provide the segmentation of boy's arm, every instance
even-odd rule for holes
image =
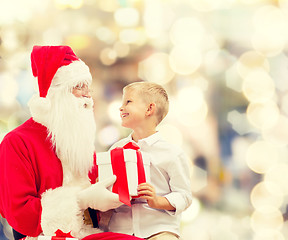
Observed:
[[[159,209],[168,210],[174,211],[175,209],[165,197],[161,196],[157,196],[155,190],[154,186],[148,183],[143,183],[138,186],[138,193],[142,199],[146,199],[148,204],[151,208]]]
[[[149,206],[157,209],[168,210],[169,214],[176,215],[180,213],[189,207],[192,201],[192,193],[191,188],[189,160],[183,151],[177,155],[177,156],[169,165],[166,169],[167,173],[169,176],[169,184],[171,192],[165,195],[161,196],[157,195],[154,188],[151,184],[145,183],[138,185],[138,193],[142,199],[146,199]]]
[[[173,161],[169,165],[166,170],[169,177],[169,185],[171,192],[163,196],[170,202],[171,205],[175,207],[175,211],[168,212],[171,214],[176,215],[182,212],[188,208],[192,202],[192,194],[191,185],[190,172],[189,159],[185,153],[182,150]]]

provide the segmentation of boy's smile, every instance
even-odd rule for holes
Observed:
[[[128,116],[129,114],[130,113],[126,113],[120,112],[121,119],[122,118],[124,118]]]

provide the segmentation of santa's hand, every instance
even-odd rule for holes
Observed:
[[[116,180],[116,176],[114,175],[102,181],[100,181],[79,192],[77,196],[78,204],[81,209],[86,209],[89,207],[97,210],[104,211],[102,212],[112,209],[116,208],[124,204],[119,201],[119,195],[111,192],[107,188],[113,184]]]

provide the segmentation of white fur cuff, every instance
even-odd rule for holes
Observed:
[[[71,231],[72,236],[78,237],[77,236],[81,229],[83,225],[83,219],[82,212],[78,206],[77,201],[76,194],[81,189],[78,187],[60,187],[53,190],[51,189],[43,193],[41,201],[42,205],[41,225],[44,235],[51,236],[55,235],[55,233],[59,228],[62,232],[67,233]]]

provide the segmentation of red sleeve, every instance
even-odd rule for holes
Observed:
[[[25,143],[19,136],[15,135],[12,137],[6,136],[3,140],[0,146],[0,182],[1,186],[0,191],[0,211],[2,216],[6,218],[11,227],[22,234],[34,237],[38,236],[42,231],[40,223],[42,209],[41,206],[40,196],[38,195],[37,186],[38,186],[34,170],[29,156],[29,152]]]

